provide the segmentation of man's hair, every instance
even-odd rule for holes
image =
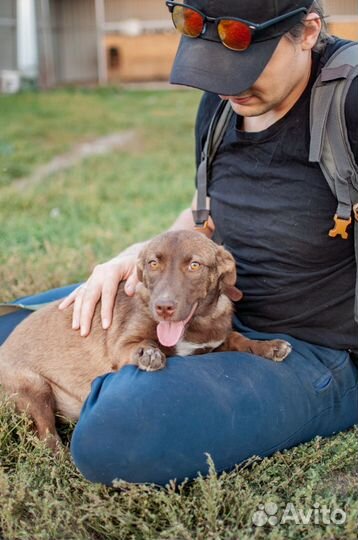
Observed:
[[[325,15],[321,0],[314,0],[310,8],[308,13],[316,13],[320,19],[322,23],[321,30],[316,43],[313,50],[317,52],[321,51],[325,48],[326,44],[330,37],[325,19]],[[302,36],[305,26],[305,20],[302,21],[289,30],[288,34],[292,39],[297,40]]]

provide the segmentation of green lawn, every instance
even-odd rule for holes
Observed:
[[[200,97],[199,92],[117,92],[108,90],[100,92],[63,91],[46,94],[26,94],[0,98],[0,205],[1,209],[0,270],[1,295],[6,301],[12,297],[83,279],[97,261],[106,260],[134,241],[144,239],[162,231],[174,220],[179,211],[188,206],[192,198],[194,177],[194,147],[193,126],[197,104]],[[91,141],[100,135],[134,129],[136,140],[126,151],[117,151],[107,156],[90,158],[71,170],[53,175],[39,185],[24,190],[17,187],[16,181],[20,174],[29,175],[39,165],[68,150],[80,141]]]
[[[0,98],[0,231],[0,297],[4,300],[84,279],[96,262],[106,260],[131,243],[151,236],[165,229],[192,198],[194,172],[194,145],[193,128],[196,109],[200,94],[193,91],[109,91],[58,91],[45,94],[29,93]],[[0,410],[0,536],[7,540],[90,540],[123,539],[208,540],[262,538],[356,539],[358,523],[358,428],[325,440],[319,439],[264,460],[256,460],[237,470],[218,476],[213,465],[208,479],[200,478],[177,489],[173,484],[162,490],[152,486],[123,485],[111,489],[87,483],[73,467],[66,449],[58,459],[53,458],[28,430],[27,420],[14,414],[4,403]],[[69,151],[74,145],[103,135],[135,129],[135,142],[125,149],[100,157],[92,157],[69,170],[60,172],[24,190],[16,182],[56,155]],[[254,526],[252,517],[262,503],[277,503],[279,519],[287,503],[306,513],[311,509],[340,509],[346,512],[345,524],[325,524],[322,519],[296,524],[293,519],[277,525]],[[65,441],[70,435],[70,430],[63,431]]]

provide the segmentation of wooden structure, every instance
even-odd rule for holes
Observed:
[[[109,82],[128,81],[167,80],[180,38],[173,28],[170,16],[163,0],[105,0],[104,5],[103,39],[104,39],[106,75]]]
[[[145,34],[137,36],[130,36],[114,34],[107,35],[105,38],[105,45],[107,65],[107,78],[108,82],[113,83],[131,81],[137,81],[168,80],[169,75],[178,44],[179,38],[176,34],[170,33],[162,33],[158,34]]]
[[[358,0],[323,0],[323,4],[325,8],[325,11],[328,17],[328,25],[330,33],[348,39],[358,41]]]

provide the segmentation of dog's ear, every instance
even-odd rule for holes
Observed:
[[[243,293],[241,290],[234,286],[224,286],[224,291],[223,291],[230,299],[231,300],[235,302],[240,301],[243,297]]]
[[[235,286],[236,282],[236,268],[235,261],[232,255],[225,249],[221,246],[218,246],[217,249],[216,260],[217,258],[217,267],[219,278],[225,285],[230,286]]]
[[[236,287],[236,266],[235,261],[232,255],[225,249],[221,245],[217,249],[217,253],[218,269],[219,279],[222,285],[222,290],[230,299],[234,301],[238,301],[242,299],[243,295],[242,291]]]

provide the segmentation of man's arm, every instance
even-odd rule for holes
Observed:
[[[196,210],[197,198],[197,191],[196,191],[193,198],[191,208],[186,209],[182,212],[174,223],[168,230],[178,230],[182,229],[195,230],[195,224],[193,219],[192,210]],[[211,238],[214,233],[215,227],[214,223],[210,215],[208,221],[208,225],[205,229],[199,230],[208,237]],[[207,207],[209,207],[210,203],[209,197],[207,200]]]

